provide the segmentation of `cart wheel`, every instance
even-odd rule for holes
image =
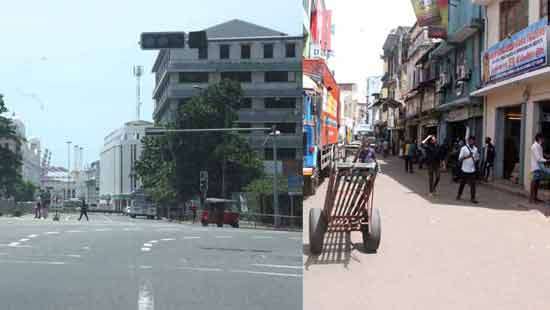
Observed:
[[[366,252],[371,253],[376,253],[380,243],[381,235],[381,223],[380,212],[378,208],[374,208],[372,211],[372,217],[369,222],[369,226],[365,225],[362,230],[363,238],[363,242]]]
[[[317,255],[321,254],[324,240],[324,235],[326,231],[327,225],[325,220],[321,209],[317,208],[311,208],[309,214],[309,228],[310,250],[311,253]]]

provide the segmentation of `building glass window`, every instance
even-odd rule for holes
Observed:
[[[208,83],[209,77],[209,73],[207,72],[180,72],[179,75],[179,83]]]
[[[242,98],[241,103],[240,101],[239,108],[242,109],[251,109],[252,107],[252,98]]]
[[[266,109],[295,109],[296,107],[296,98],[275,98],[269,97],[271,98],[264,98],[264,105]]]
[[[241,45],[241,59],[250,59],[251,57],[251,46],[249,45]]]
[[[208,59],[208,48],[206,47],[202,47],[198,49],[198,53],[199,59]]]
[[[286,58],[295,58],[296,56],[296,44],[294,43],[287,43],[285,52]]]
[[[270,43],[268,44],[264,44],[263,49],[264,54],[264,58],[269,59],[274,57],[274,44]]]
[[[296,132],[296,123],[268,123],[267,122],[266,127],[271,128],[274,126],[276,127],[276,130],[280,131],[281,134],[295,134]]]
[[[516,33],[521,30],[527,27],[529,22],[528,19],[528,0],[508,0],[500,3],[500,40],[503,40],[509,36]]]
[[[277,148],[277,160],[289,160],[296,159],[296,153],[297,155],[296,149],[292,148]],[[265,149],[264,150],[264,158],[267,160],[273,160],[273,149],[271,148],[267,148]]]
[[[226,44],[222,44],[221,46],[220,44],[220,59],[229,59],[230,57],[230,46]]]
[[[548,17],[549,13],[548,8],[549,10],[549,0],[540,0],[540,17],[541,19],[547,17]]]
[[[252,76],[251,72],[222,72],[221,75],[221,79],[224,80],[226,79],[241,82],[251,82],[252,80]]]
[[[289,80],[289,75],[287,71],[267,71],[269,72],[265,72],[265,82],[288,82]]]

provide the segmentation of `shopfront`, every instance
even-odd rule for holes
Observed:
[[[479,146],[482,142],[483,131],[482,106],[477,104],[468,104],[468,105],[455,109],[443,112],[442,120],[439,128],[440,134],[440,138],[447,143],[450,144],[460,140],[465,140],[469,136],[475,136]]]

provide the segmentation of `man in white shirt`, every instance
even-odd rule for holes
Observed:
[[[533,176],[531,182],[529,203],[539,203],[543,201],[538,198],[538,190],[540,185],[540,181],[543,179],[545,173],[541,167],[541,164],[544,164],[547,160],[544,158],[542,146],[544,142],[544,137],[542,133],[537,133],[535,137],[535,141],[531,147],[531,171]]]
[[[474,136],[470,136],[466,145],[461,148],[458,159],[461,164],[461,180],[456,200],[460,200],[466,183],[468,183],[470,187],[471,197],[471,202],[477,204],[478,202],[476,199],[476,189],[477,163],[479,160],[479,154],[476,146],[475,145],[475,140],[476,140]]]

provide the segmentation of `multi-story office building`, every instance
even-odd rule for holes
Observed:
[[[550,71],[548,39],[550,28],[548,24],[548,0],[517,0],[513,1],[473,0],[474,3],[483,7],[483,16],[485,20],[485,31],[484,38],[486,48],[481,56],[481,88],[471,93],[485,99],[484,120],[484,136],[493,138],[496,147],[495,174],[497,178],[508,177],[528,189],[531,178],[531,154],[530,147],[537,132],[542,132],[545,136],[544,153],[550,153]]]
[[[173,122],[176,109],[185,103],[187,99],[197,94],[210,83],[214,83],[226,79],[236,80],[240,82],[244,92],[245,99],[238,113],[238,127],[272,127],[274,124],[281,133],[277,140],[278,159],[283,161],[283,168],[288,175],[298,175],[301,168],[302,142],[301,110],[302,98],[301,52],[303,47],[303,36],[288,36],[281,32],[238,20],[233,20],[207,29],[208,43],[206,48],[196,49],[166,49],[159,52],[153,67],[156,84],[153,95],[155,105],[153,117],[155,122],[163,124]],[[266,137],[264,133],[253,132],[246,136],[250,143],[266,160],[271,160],[273,152],[271,142],[264,144]]]
[[[18,142],[13,139],[4,139],[0,140],[0,145],[20,154],[22,163],[20,170],[21,175],[23,180],[32,183],[37,187],[41,187],[41,177],[42,169],[40,160],[41,154],[41,141],[37,138],[27,138],[26,133],[26,128],[22,120],[14,116],[11,120],[14,127],[16,135],[20,137]]]
[[[100,198],[108,201],[109,206],[118,211],[122,211],[129,204],[130,194],[139,188],[140,184],[134,170],[136,161],[139,160],[142,150],[142,145],[141,140],[145,135],[145,129],[154,125],[146,121],[133,121],[127,123],[121,128],[114,131],[105,137],[100,159],[100,182]]]

